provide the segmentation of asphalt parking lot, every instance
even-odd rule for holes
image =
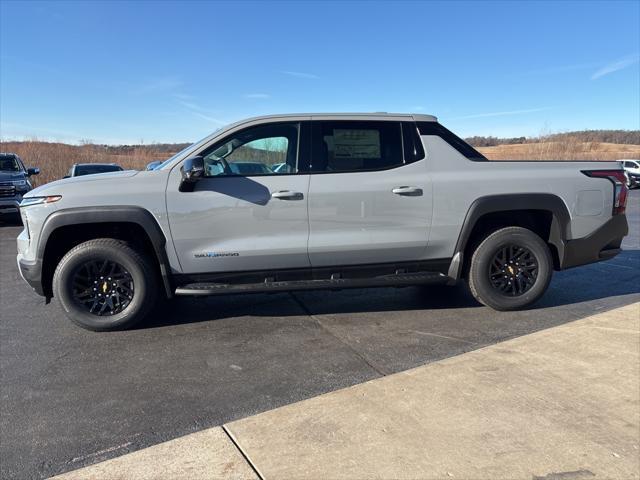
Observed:
[[[640,190],[632,191],[628,203],[630,234],[625,240],[623,254],[606,262],[557,273],[545,298],[531,310],[500,314],[476,303],[464,287],[420,287],[221,297],[202,299],[178,299],[142,327],[128,332],[92,333],[76,328],[64,316],[55,302],[48,306],[20,279],[15,263],[15,238],[22,227],[9,223],[0,226],[0,478],[41,478],[73,469],[166,440],[323,393],[568,322],[640,300]]]

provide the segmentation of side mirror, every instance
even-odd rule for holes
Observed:
[[[27,170],[27,174],[28,176],[37,175],[40,173],[40,169],[38,168],[28,168]]]
[[[145,168],[147,171],[154,170],[160,165],[163,163],[162,161],[158,160],[154,161],[153,161],[147,164]]]
[[[197,156],[186,159],[181,167],[181,174],[182,178],[179,191],[184,192],[189,192],[193,191],[195,184],[200,178],[204,177],[205,170],[204,167],[204,159],[200,156]]]

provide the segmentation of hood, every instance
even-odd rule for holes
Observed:
[[[0,171],[0,182],[3,182],[17,180],[24,180],[26,176],[24,172],[23,172],[22,172]]]
[[[67,186],[82,187],[82,184],[88,183],[87,188],[91,188],[91,182],[97,182],[112,181],[117,182],[137,175],[139,172],[135,170],[128,170],[126,171],[121,171],[88,175],[68,178],[54,181],[38,187],[32,190],[25,196],[28,197],[48,195],[52,195],[56,194]]]

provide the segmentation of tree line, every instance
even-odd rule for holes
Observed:
[[[640,130],[583,130],[560,133],[556,133],[532,137],[520,137],[502,138],[491,136],[477,136],[469,137],[464,139],[474,147],[486,147],[502,145],[517,144],[552,142],[560,142],[569,140],[581,142],[592,142],[636,145],[640,145]]]

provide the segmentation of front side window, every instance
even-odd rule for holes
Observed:
[[[249,128],[233,134],[215,145],[203,155],[204,159],[205,175],[209,177],[220,176],[246,176],[286,174],[297,173],[297,165],[298,137],[299,127],[298,123],[278,123]]]
[[[313,125],[312,138],[313,146],[311,164],[311,172],[344,172],[380,170],[396,167],[403,164],[402,142],[400,124],[396,122],[340,121],[315,121]]]

